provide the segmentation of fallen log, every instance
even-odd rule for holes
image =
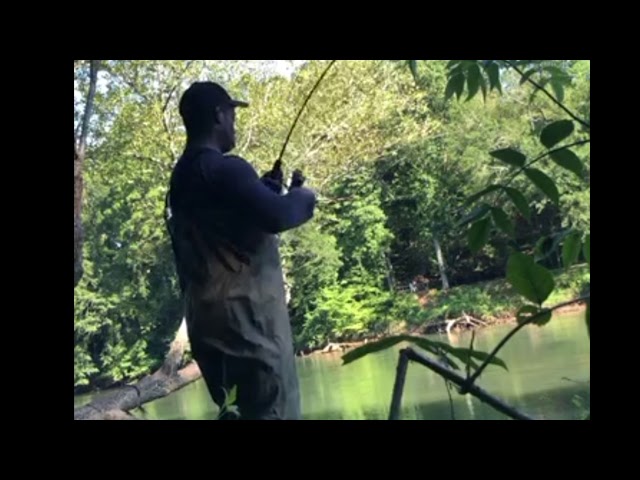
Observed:
[[[126,420],[137,419],[129,412],[144,404],[166,396],[201,378],[201,372],[196,362],[192,362],[180,369],[183,362],[185,352],[189,344],[185,322],[184,318],[161,368],[152,374],[146,376],[135,383],[104,394],[86,405],[74,409],[74,420]]]

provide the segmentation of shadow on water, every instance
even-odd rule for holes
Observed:
[[[576,396],[581,396],[587,409],[590,404],[590,395],[588,387],[580,386],[570,386],[531,394],[523,396],[518,403],[513,405],[520,410],[538,420],[582,420],[582,415],[575,407],[573,400]],[[511,420],[510,418],[498,412],[491,407],[468,395],[462,396],[452,391],[454,420]],[[451,405],[448,400],[412,405],[403,407],[401,413],[401,420],[452,420],[451,413]],[[312,418],[316,420],[387,420],[389,412],[389,405],[385,408],[371,408],[361,410],[361,416],[357,417],[339,410],[327,411],[320,417]],[[558,416],[547,416],[548,411],[558,412]]]

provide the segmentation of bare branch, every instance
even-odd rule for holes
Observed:
[[[446,390],[448,395],[449,401],[450,406],[451,420],[455,420],[455,413],[452,395],[451,394],[451,383],[446,380],[444,380]]]
[[[189,61],[179,75],[173,86],[170,90],[165,101],[162,111],[163,114],[165,114],[171,99],[181,82],[185,74],[189,68],[195,61]]]
[[[406,348],[400,352],[401,357],[405,356],[410,360],[414,361],[430,369],[445,379],[459,386],[464,386],[467,380],[456,372],[433,360],[427,356],[411,348]],[[469,393],[498,411],[514,419],[523,420],[533,420],[533,417],[521,412],[483,389],[475,385],[471,385],[465,393]]]
[[[164,128],[169,140],[169,148],[173,163],[177,160],[177,154],[175,150],[175,147],[172,133],[169,127],[169,122],[170,118],[167,118],[167,110],[171,99],[181,82],[185,74],[193,63],[195,61],[189,61],[180,73],[175,81],[168,94],[164,102],[161,115]]]
[[[471,355],[473,351],[474,342],[475,338],[475,330],[472,330],[472,337],[470,342],[469,351],[469,355],[467,361],[466,367],[467,377],[468,378],[470,377],[471,359]]]
[[[389,416],[389,420],[398,420],[400,416],[401,403],[407,371],[409,359],[405,352],[407,351],[403,349],[400,353],[392,396],[392,401]]]

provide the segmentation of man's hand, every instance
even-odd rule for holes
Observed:
[[[289,190],[296,188],[302,187],[306,179],[303,175],[301,171],[302,170],[295,170],[292,175],[291,181],[290,185]]]
[[[281,160],[276,160],[271,170],[264,175],[261,179],[264,184],[276,193],[280,194],[282,193],[284,176],[282,171],[281,164]]]
[[[281,166],[281,161],[277,160],[270,171],[263,175],[261,179],[264,184],[276,193],[281,194],[284,186],[284,175]],[[302,187],[306,179],[300,170],[295,170],[292,175],[289,190]]]

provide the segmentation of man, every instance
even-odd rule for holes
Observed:
[[[292,339],[278,246],[278,233],[300,226],[312,218],[316,202],[314,192],[302,186],[304,177],[295,171],[287,195],[282,194],[282,174],[278,161],[269,174],[259,178],[252,166],[239,156],[225,155],[235,147],[235,108],[249,105],[232,99],[223,88],[212,82],[196,82],[183,94],[179,108],[187,133],[186,147],[172,174],[169,193],[170,227],[180,284],[185,300],[186,316],[191,348],[214,402],[221,406],[232,387],[237,387],[237,405],[242,419],[300,419],[300,402]]]

